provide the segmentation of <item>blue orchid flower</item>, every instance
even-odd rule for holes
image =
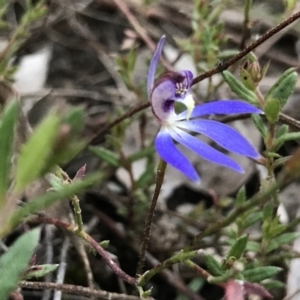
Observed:
[[[167,72],[161,75],[154,81],[156,69],[163,47],[165,37],[163,36],[160,40],[151,61],[148,73],[147,84],[148,96],[150,100],[153,113],[156,118],[161,125],[161,128],[155,140],[155,148],[160,157],[168,164],[177,169],[193,181],[199,181],[199,176],[190,161],[175,147],[174,140],[186,147],[208,161],[221,165],[234,170],[243,174],[243,169],[233,160],[190,134],[186,131],[191,131],[205,135],[225,149],[231,152],[255,159],[259,159],[260,155],[247,140],[236,131],[229,126],[213,120],[199,119],[198,118],[206,115],[215,114],[220,114],[263,113],[259,109],[245,102],[234,100],[226,100],[216,101],[194,106],[194,101],[190,92],[193,79],[193,75],[190,71],[172,72]],[[186,106],[187,110],[177,115],[174,108],[174,102],[180,102]]]

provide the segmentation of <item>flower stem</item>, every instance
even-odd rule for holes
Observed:
[[[137,269],[137,274],[141,274],[142,273],[144,264],[146,251],[148,247],[149,243],[150,235],[151,231],[151,227],[155,210],[155,209],[160,192],[164,177],[167,164],[161,159],[160,160],[157,169],[156,180],[155,191],[154,191],[150,207],[149,208],[143,236],[142,244],[139,256],[140,256]]]

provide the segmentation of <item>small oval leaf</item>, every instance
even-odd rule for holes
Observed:
[[[222,71],[222,76],[225,81],[229,86],[232,92],[234,92],[238,97],[247,101],[253,104],[257,104],[257,98],[254,92],[250,90],[245,86],[228,71],[224,71],[223,73]]]
[[[263,280],[270,278],[280,272],[282,269],[278,267],[274,266],[267,266],[263,267],[259,267],[252,269],[247,270],[242,273],[243,277],[244,275],[245,280],[252,282],[260,282]]]
[[[243,254],[246,248],[246,247],[248,240],[248,235],[244,235],[240,237],[235,241],[235,242],[231,248],[227,256],[227,259],[231,258],[229,257],[234,257],[237,259],[239,259]]]

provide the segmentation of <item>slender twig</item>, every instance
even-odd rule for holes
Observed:
[[[168,283],[175,288],[181,293],[186,295],[189,299],[194,300],[205,300],[205,298],[199,295],[195,292],[188,286],[186,284],[180,276],[179,275],[181,274],[177,274],[168,269],[164,269],[158,274],[165,278]],[[146,259],[148,263],[155,267],[161,264],[162,263],[158,261],[158,259],[148,252],[146,252]]]
[[[286,27],[282,30],[276,35],[272,37],[272,38],[268,40],[268,43],[266,43],[263,45],[258,49],[257,49],[255,54],[258,59],[262,56],[269,52],[269,51],[273,45],[279,41],[291,28],[290,26],[288,27]],[[292,15],[300,11],[300,4],[298,3],[295,7],[292,12],[288,12],[288,14]],[[281,17],[283,18],[288,18],[287,14],[286,16]]]
[[[76,227],[70,224],[57,219],[50,218],[44,217],[38,217],[30,219],[30,222],[39,223],[52,224],[58,227],[66,230],[75,234],[85,240],[91,247],[95,249],[97,253],[101,256],[109,267],[113,270],[115,274],[121,278],[126,282],[132,285],[136,285],[136,279],[132,277],[126,273],[122,270],[120,268],[111,258],[109,254],[89,235],[86,232],[82,231],[79,232]]]
[[[205,79],[223,71],[238,61],[264,42],[287,26],[295,21],[300,18],[300,12],[297,12],[279,24],[268,31],[258,39],[252,43],[246,48],[240,52],[236,55],[208,71],[194,78],[192,85],[193,85]],[[98,131],[92,139],[91,142],[97,141],[113,127],[126,119],[131,117],[137,113],[149,107],[150,103],[146,101],[145,103],[137,105],[127,112],[107,125],[102,129]],[[282,122],[287,122],[287,120],[280,117]]]
[[[92,270],[91,266],[86,249],[84,244],[80,242],[80,240],[76,238],[76,241],[72,243],[74,243],[74,245],[78,245],[76,247],[76,249],[82,260],[84,266],[87,279],[88,286],[92,289],[94,288],[94,279]],[[91,300],[93,300],[92,298]]]
[[[150,106],[150,104],[149,102],[145,102],[134,107],[125,113],[121,116],[115,119],[115,120],[108,124],[103,128],[98,131],[91,140],[90,142],[93,143],[95,143],[99,141],[103,136],[105,134],[112,128],[116,125],[120,123],[128,118],[132,117],[132,116]]]
[[[283,113],[279,113],[279,118],[281,122],[282,120],[282,122],[295,128],[300,130],[300,121],[297,120]]]
[[[201,277],[207,280],[208,278],[212,276],[211,274],[192,261],[191,260],[187,260],[183,262],[189,267],[196,271]],[[225,284],[218,284],[219,286],[223,286]]]
[[[51,225],[46,225],[45,230],[45,234],[46,254],[46,259],[45,263],[48,264],[52,264],[53,262],[53,245],[54,227]],[[50,300],[52,293],[50,290],[47,290],[43,292],[43,296],[41,300]],[[53,277],[52,272],[45,277],[45,282],[51,282]]]
[[[137,269],[137,275],[142,273],[145,259],[145,255],[148,247],[150,236],[151,231],[151,227],[155,210],[155,209],[160,192],[164,177],[167,164],[161,158],[160,160],[157,169],[156,181],[155,188],[150,206],[148,212],[147,218],[143,235],[143,237],[140,254],[139,261]]]
[[[99,299],[124,300],[139,300],[140,298],[138,297],[129,295],[113,293],[105,291],[99,290],[93,290],[89,288],[76,285],[51,283],[37,282],[21,281],[19,284],[20,287],[30,289],[39,289],[43,290],[47,289],[54,290],[58,290],[67,293],[75,295],[79,295],[84,296],[91,297],[93,296]],[[149,300],[154,299],[150,297],[151,298],[146,298]]]
[[[238,61],[256,48],[268,39],[280,31],[287,26],[295,21],[300,18],[300,11],[291,16],[268,31],[263,35],[252,43],[247,47],[236,55],[229,59],[224,62],[221,63],[216,67],[194,78],[192,85],[193,85],[205,79],[223,71]]]
[[[204,300],[204,298],[199,296],[188,287],[185,283],[180,276],[168,269],[164,269],[158,274],[163,277],[164,277],[167,282],[179,292],[186,295],[189,299],[194,300]],[[122,239],[124,243],[127,243],[129,247],[131,247],[134,251],[139,252],[139,246],[135,243],[130,243],[124,230],[119,227],[115,222],[115,221],[101,211],[94,208],[92,208],[93,212],[101,219],[101,223],[108,227],[118,238]],[[147,251],[145,257],[148,264],[154,267],[158,266],[161,262],[155,257]]]
[[[113,1],[118,8],[125,16],[129,22],[136,32],[142,39],[152,51],[155,51],[156,47],[156,46],[147,34],[146,30],[141,26],[135,17],[131,12],[128,7],[125,1],[119,0],[113,0]]]
[[[57,275],[56,282],[58,284],[62,284],[64,281],[67,265],[67,255],[70,245],[70,241],[68,237],[66,237],[63,243],[62,250],[61,250],[59,267],[57,271]],[[53,300],[61,300],[62,295],[62,291],[56,290],[53,296]]]
[[[252,5],[252,0],[246,0],[245,3],[244,10],[244,14],[243,31],[242,40],[241,42],[240,49],[244,49],[246,44],[246,40],[248,39],[250,31],[249,21],[250,17],[249,18],[250,13],[250,9]]]
[[[113,0],[113,1],[121,12],[124,14],[127,19],[136,32],[147,45],[154,53],[156,46],[153,41],[152,41],[148,35],[146,30],[141,26],[135,16],[132,14],[125,1],[121,0]],[[161,60],[162,64],[167,68],[165,69],[171,69],[171,68],[170,64],[166,62],[162,57]]]
[[[182,251],[161,263],[155,266],[155,267],[150,270],[146,272],[141,276],[140,276],[138,281],[137,284],[139,286],[144,286],[152,277],[160,272],[165,269],[171,266],[180,262],[183,262],[196,256],[198,251],[194,251],[184,252]]]

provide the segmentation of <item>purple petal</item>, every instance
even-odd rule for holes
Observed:
[[[159,155],[164,161],[180,171],[190,179],[193,181],[199,181],[199,177],[196,171],[192,165],[184,155],[176,148],[168,130],[163,128],[158,134],[155,140],[155,146],[157,151]]]
[[[154,54],[151,60],[149,67],[147,79],[147,86],[148,96],[150,100],[150,95],[153,88],[156,70],[157,65],[160,58],[163,47],[165,40],[165,36],[162,36],[159,41]]]
[[[238,172],[243,173],[243,169],[233,160],[227,156],[208,145],[202,141],[194,137],[182,130],[178,128],[174,129],[176,130],[171,131],[171,134],[174,140],[175,140],[200,156],[209,161],[218,164],[232,169]]]
[[[235,130],[229,126],[216,121],[210,120],[192,120],[179,122],[177,124],[178,127],[190,130],[199,133],[203,134],[207,136],[224,148],[229,151],[235,153],[253,158],[259,158],[260,156],[259,154],[247,140],[239,133]]]
[[[201,116],[213,114],[234,114],[251,113],[249,114],[256,113],[262,113],[262,111],[250,104],[245,102],[234,100],[224,100],[220,101],[216,101],[202,104],[195,107],[192,113],[191,118],[199,117]],[[186,119],[187,113],[187,111],[185,111],[180,114],[177,117],[178,120]]]

